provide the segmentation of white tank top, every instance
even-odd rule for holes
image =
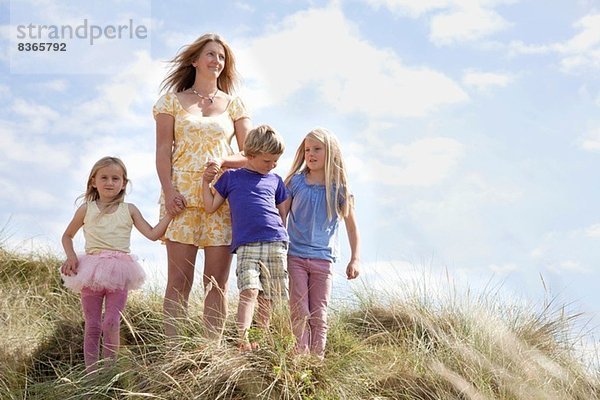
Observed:
[[[113,250],[130,253],[130,240],[133,221],[131,217],[127,203],[124,202],[120,203],[116,211],[112,213],[100,215],[100,210],[95,201],[87,203],[87,210],[84,219],[83,229],[85,241],[85,250],[87,254],[92,254],[97,253],[102,250]]]

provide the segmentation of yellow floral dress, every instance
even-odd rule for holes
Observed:
[[[229,205],[225,203],[214,214],[209,214],[204,211],[202,195],[202,176],[208,159],[221,158],[233,154],[231,143],[234,136],[234,122],[249,115],[240,97],[233,97],[222,114],[206,117],[190,113],[182,107],[175,93],[167,93],[158,99],[153,108],[154,119],[161,112],[174,117],[174,142],[172,158],[172,184],[187,200],[187,209],[172,221],[164,237],[175,242],[190,244],[200,247],[231,245],[231,226]],[[164,192],[160,198],[161,216],[165,214],[164,199]]]

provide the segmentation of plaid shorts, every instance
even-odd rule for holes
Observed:
[[[258,289],[262,297],[268,299],[288,299],[287,249],[287,242],[259,242],[246,244],[238,247],[236,251],[237,257],[237,267],[236,272],[238,289],[241,291],[248,289]]]

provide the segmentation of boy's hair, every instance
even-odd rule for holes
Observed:
[[[244,146],[244,154],[248,156],[256,156],[260,154],[266,154],[279,155],[283,154],[285,147],[283,139],[270,125],[263,124],[249,131],[245,139]]]
[[[344,159],[343,159],[339,142],[335,135],[325,128],[317,127],[310,131],[302,141],[297,150],[289,173],[285,180],[285,184],[288,185],[294,175],[298,173],[305,173],[308,169],[305,160],[305,145],[306,137],[322,143],[325,149],[325,183],[327,206],[327,213],[330,221],[333,217],[342,218],[347,217],[351,207],[353,207],[353,197],[350,191]],[[341,196],[343,201],[339,202]]]

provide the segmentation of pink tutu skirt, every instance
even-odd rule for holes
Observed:
[[[136,257],[129,254],[117,251],[105,250],[99,253],[78,255],[78,271],[76,275],[68,276],[61,274],[65,286],[73,291],[79,293],[85,287],[95,290],[106,290],[111,291],[124,289],[129,290],[139,289],[145,281],[146,275],[140,264],[136,261]]]

